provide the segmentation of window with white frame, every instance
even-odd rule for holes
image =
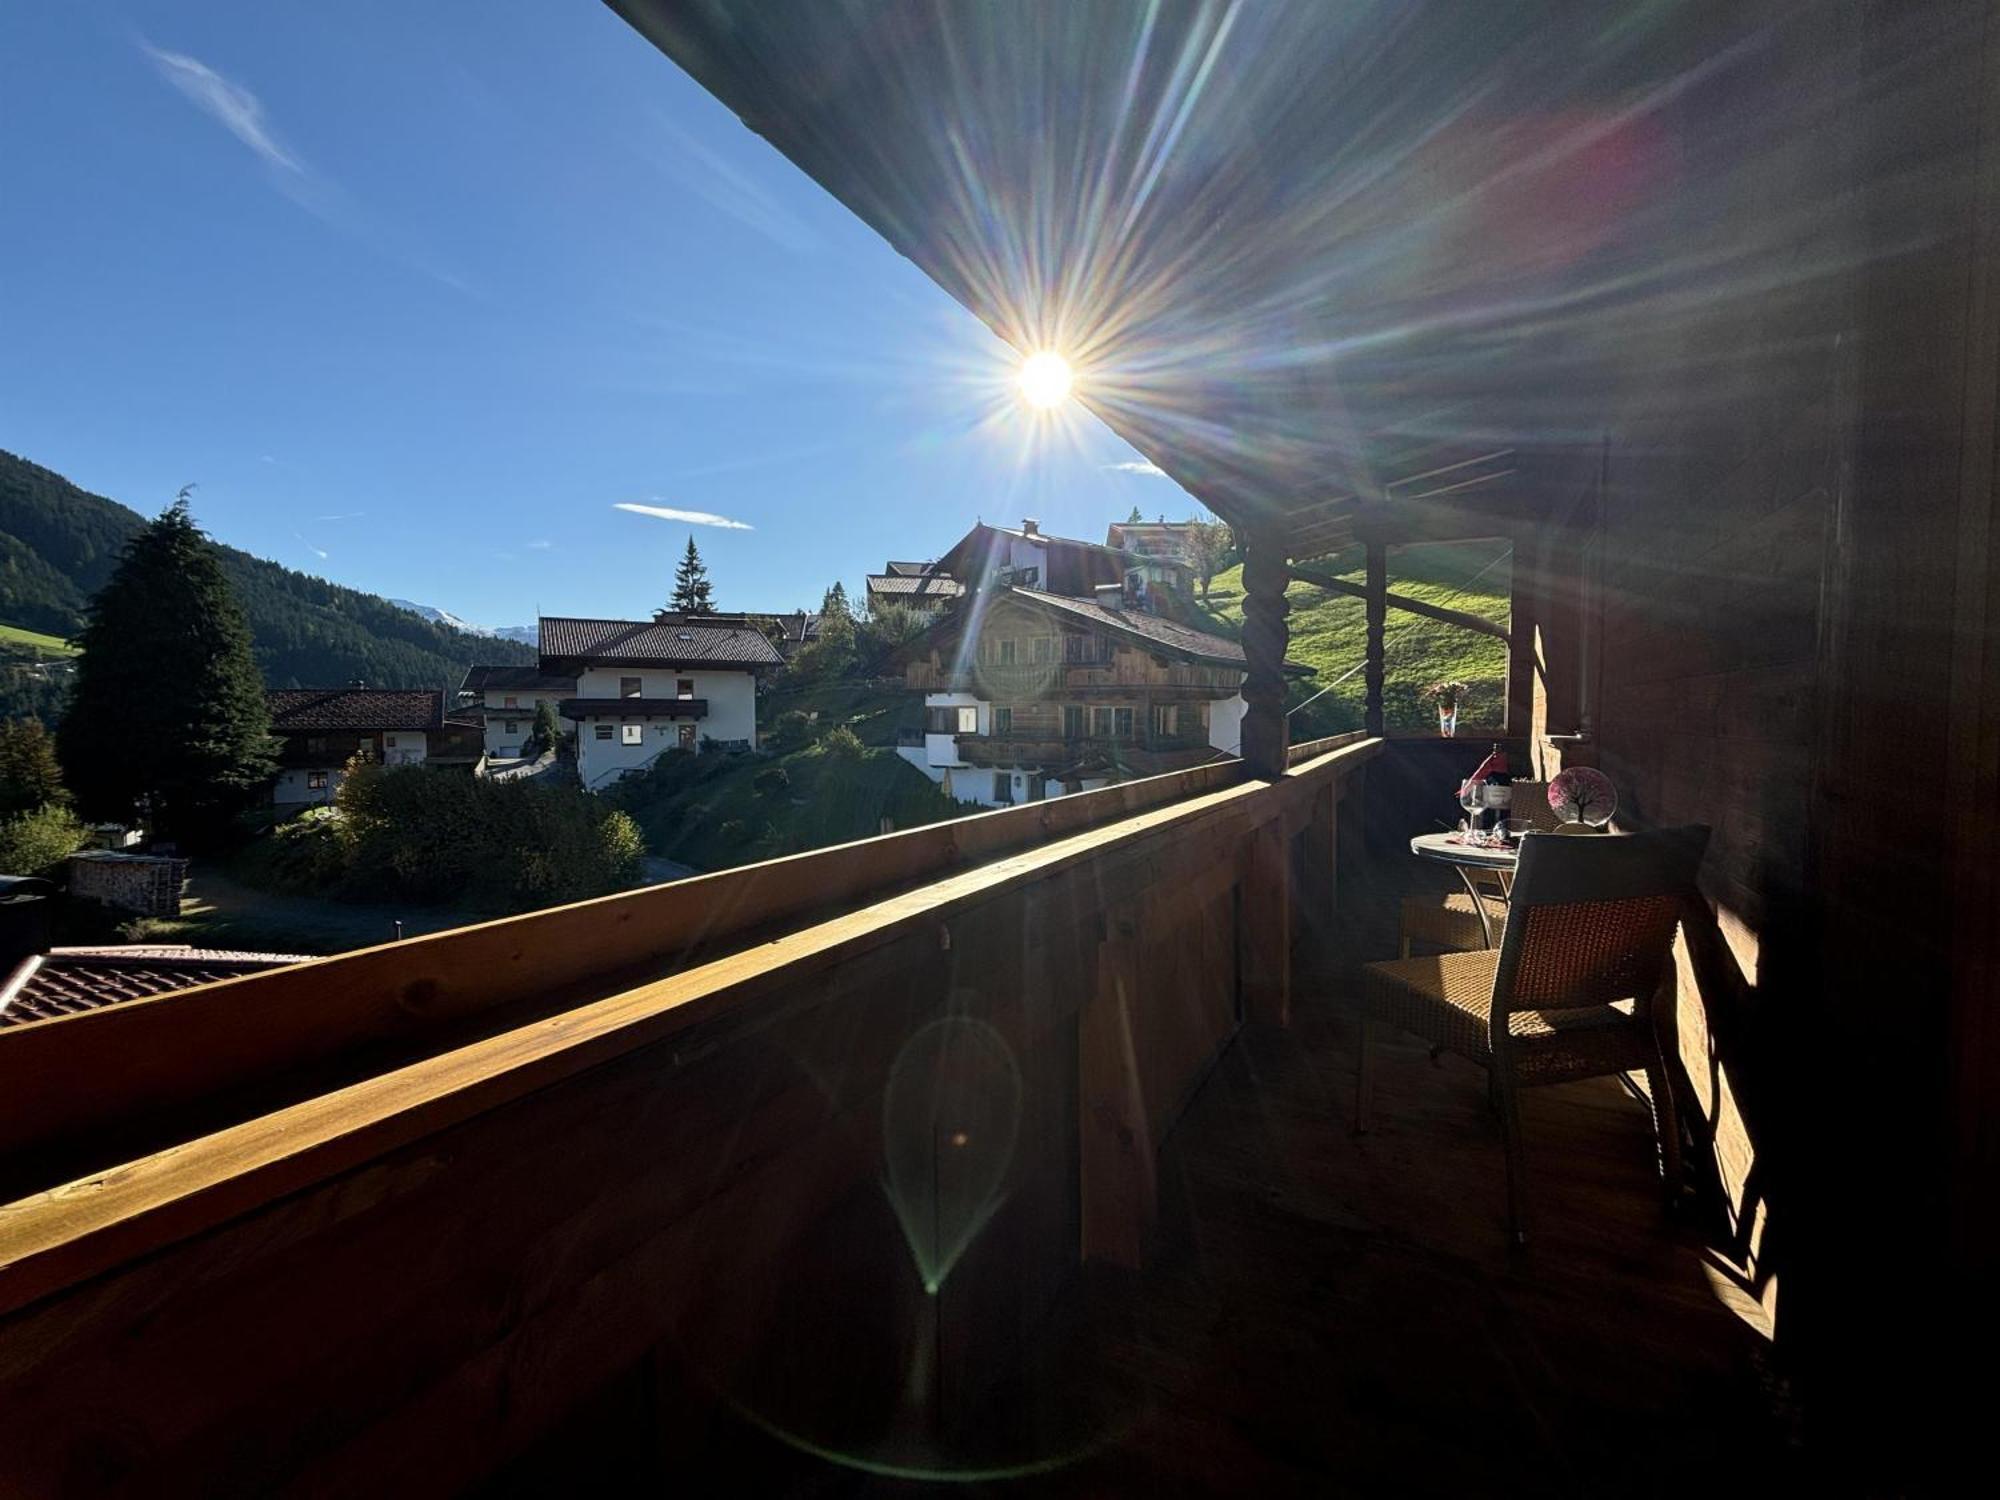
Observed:
[[[325,790],[328,784],[328,773],[324,771],[313,771],[308,773],[307,784],[309,790]]]
[[[644,725],[636,723],[627,723],[620,726],[621,730],[621,744],[628,746],[635,746],[643,743]]]
[[[976,734],[978,729],[978,715],[976,706],[962,706],[957,709],[957,732],[961,734]]]

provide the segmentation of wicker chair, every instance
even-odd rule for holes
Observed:
[[[1479,950],[1488,946],[1472,891],[1444,895],[1424,894],[1405,896],[1401,906],[1401,957],[1408,959],[1413,941],[1452,950]],[[1551,831],[1558,823],[1547,798],[1547,782],[1519,781],[1513,783],[1513,805],[1509,810],[1510,819],[1530,823],[1536,831]],[[1487,917],[1497,940],[1507,917],[1507,875],[1497,871],[1473,871],[1472,878],[1483,886],[1476,899],[1486,907]]]
[[[1675,925],[1709,838],[1704,826],[1617,837],[1570,839],[1536,836],[1524,839],[1513,884],[1511,917],[1498,949],[1369,964],[1364,971],[1355,1125],[1368,1129],[1375,1030],[1387,1021],[1486,1068],[1505,1143],[1510,1228],[1517,1241],[1526,1242],[1528,1221],[1517,1091],[1524,1087],[1643,1070],[1653,1108],[1660,1164],[1670,1202],[1678,1188],[1680,1162],[1673,1101],[1653,1011],[1654,994],[1668,970]]]

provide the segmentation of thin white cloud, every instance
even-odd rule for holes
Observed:
[[[550,539],[536,539],[526,543],[527,550],[542,551],[553,550],[554,544]]]
[[[1127,461],[1102,466],[1105,470],[1148,476],[1166,477],[1165,471],[1151,462],[1139,461]]]
[[[164,79],[270,165],[288,173],[303,174],[306,169],[300,161],[277,142],[266,123],[263,105],[252,91],[224,77],[190,55],[159,49],[141,40],[140,45]]]
[[[307,541],[301,534],[293,532],[295,539],[304,547],[322,561],[328,560],[330,554],[325,550]]]
[[[793,253],[811,253],[820,249],[820,237],[759,182],[659,112],[653,116],[671,148],[657,158],[667,174],[722,212]]]
[[[747,530],[754,529],[750,524],[711,513],[647,504],[627,502],[615,502],[613,508],[667,520],[720,528]]]
[[[336,522],[364,517],[366,512],[352,512],[348,513],[339,513],[316,516],[315,520],[321,522]]]

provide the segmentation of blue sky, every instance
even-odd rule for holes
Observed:
[[[1033,419],[1008,387],[1015,358],[976,321],[595,0],[554,3],[64,3],[0,7],[0,204],[0,444],[147,513],[194,481],[197,517],[218,539],[340,582],[503,626],[546,613],[640,615],[662,602],[690,531],[708,559],[723,608],[788,609],[898,557],[936,555],[980,517],[1092,538],[1131,509],[1186,516],[1191,500],[1090,418]],[[741,524],[695,526],[613,508],[621,503],[703,513]]]

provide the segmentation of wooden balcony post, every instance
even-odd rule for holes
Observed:
[[[1365,729],[1370,736],[1381,736],[1384,731],[1385,624],[1387,604],[1386,545],[1377,539],[1366,543],[1366,650],[1364,671],[1365,693]]]
[[[1247,704],[1241,728],[1240,753],[1252,776],[1273,781],[1285,774],[1289,744],[1283,664],[1288,643],[1286,586],[1289,581],[1282,541],[1270,533],[1255,533],[1246,538],[1244,569],[1244,623],[1242,639],[1246,657],[1246,675],[1242,691]]]

